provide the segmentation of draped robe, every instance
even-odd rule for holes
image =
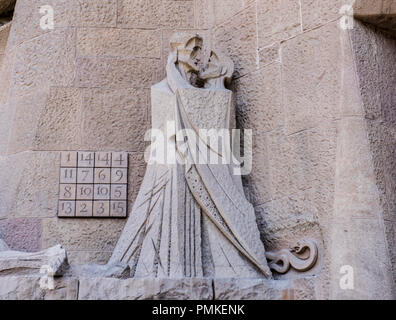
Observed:
[[[242,187],[241,177],[233,174],[233,164],[210,164],[192,161],[195,155],[202,156],[211,152],[210,147],[201,140],[199,129],[229,129],[233,116],[232,91],[225,89],[211,88],[207,89],[197,88],[186,83],[182,85],[172,78],[172,72],[168,72],[168,77],[151,88],[152,112],[152,127],[166,136],[166,153],[174,150],[177,157],[188,161],[181,163],[161,163],[154,161],[148,164],[140,190],[129,217],[109,263],[119,261],[129,264],[131,268],[131,275],[135,277],[161,277],[172,278],[195,277],[271,277],[266,261],[264,247],[260,239],[253,206],[246,200]],[[175,133],[187,128],[196,135],[194,139],[188,135],[180,137]],[[216,151],[222,160],[227,148]]]

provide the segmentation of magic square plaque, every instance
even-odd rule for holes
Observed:
[[[59,185],[58,217],[65,218],[74,218],[79,217],[90,218],[123,218],[127,217],[128,191],[128,152],[94,152],[66,151],[61,153]]]

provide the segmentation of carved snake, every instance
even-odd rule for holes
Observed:
[[[286,273],[291,267],[298,271],[304,272],[312,268],[315,264],[317,260],[318,254],[318,250],[317,246],[315,242],[311,240],[305,240],[305,239],[298,242],[296,246],[290,249],[283,249],[279,251],[275,252],[266,252],[266,257],[269,261],[269,267],[279,273],[282,274]],[[310,254],[307,256],[302,256],[308,248]]]

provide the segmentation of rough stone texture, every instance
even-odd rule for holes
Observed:
[[[325,1],[305,0],[301,0],[302,23],[302,27],[304,31],[310,29],[312,29],[325,24],[329,22],[337,19],[341,16],[340,11],[343,5],[349,5],[353,3],[353,0],[339,0]]]
[[[33,5],[30,0],[21,0],[17,2],[13,20],[15,26],[11,34],[10,41],[10,46],[14,47],[28,40],[47,33],[52,33],[49,29],[43,30],[40,26],[40,19],[44,16],[40,12],[41,6],[50,5],[54,11],[54,31],[60,28],[81,26],[82,27],[116,27],[117,9],[116,0],[104,0],[100,1],[90,0],[41,0],[35,1]]]
[[[52,87],[46,99],[45,105],[41,113],[39,113],[39,117],[32,147],[36,150],[78,150],[81,145],[81,137],[82,97],[82,90],[74,88],[66,88]]]
[[[253,165],[252,174],[247,179],[248,182],[250,198],[253,204],[258,205],[271,199],[270,185],[268,183],[269,179],[268,164],[268,156],[272,151],[267,148],[267,138],[265,133],[283,125],[283,109],[281,103],[282,94],[281,89],[281,69],[279,64],[273,63],[271,65],[238,79],[235,83],[237,111],[237,127],[252,130],[253,145],[251,146],[253,151]]]
[[[284,98],[284,104],[286,121],[285,126],[287,134],[291,134],[317,126],[320,122],[326,119],[334,119],[338,113],[340,94],[340,77],[341,71],[339,37],[340,32],[337,22],[333,22],[321,28],[298,36],[284,43],[282,47],[282,60],[283,64],[282,73],[282,83]]]
[[[278,42],[282,40],[285,40],[294,36],[302,32],[301,27],[300,6],[299,1],[289,0],[258,0],[257,10],[258,36],[258,43],[259,49],[270,45],[274,42]]]
[[[188,0],[120,0],[118,4],[118,12],[117,25],[119,26],[131,28],[153,28],[162,26],[178,28],[190,28],[194,27],[194,1]]]
[[[215,279],[214,284],[215,300],[282,300],[282,292],[290,287],[290,282],[285,280],[278,280],[254,279],[245,279],[233,279],[231,282],[230,279]]]
[[[161,35],[158,31],[154,30],[122,29],[114,28],[83,28],[78,30],[77,35],[77,56],[102,56],[125,57],[156,58],[161,58]]]
[[[9,189],[15,191],[14,196],[9,204],[8,214],[12,217],[24,217],[28,218],[39,217],[54,217],[56,213],[58,195],[59,159],[59,154],[55,152],[26,152],[18,155],[9,159],[7,165],[11,168],[15,168],[12,172],[8,172],[7,177]]]
[[[97,279],[81,278],[79,285],[79,292],[78,299],[81,300],[168,300],[213,300],[212,279],[143,279],[135,278],[123,280],[96,278]]]
[[[0,218],[0,232],[4,232],[8,218],[39,219],[55,216],[57,192],[57,153],[43,151],[81,148],[82,136],[87,147],[137,150],[131,154],[129,200],[132,207],[146,167],[142,159],[143,144],[136,141],[149,121],[131,111],[144,109],[150,113],[140,88],[148,88],[164,75],[169,35],[178,28],[205,28],[204,37],[213,37],[212,45],[231,53],[237,69],[235,92],[238,104],[238,122],[240,127],[260,131],[258,138],[254,136],[253,175],[244,179],[247,196],[254,202],[262,239],[270,250],[280,249],[307,235],[318,240],[322,255],[311,279],[287,288],[278,297],[286,299],[389,297],[386,281],[394,284],[387,274],[388,266],[392,263],[394,276],[396,229],[394,214],[394,129],[393,104],[394,41],[355,22],[355,28],[349,33],[339,31],[340,6],[351,1],[327,1],[207,0],[118,0],[42,0],[38,1],[18,0],[7,45],[0,43],[0,74]],[[55,237],[45,236],[48,245],[57,243],[57,235],[72,250],[69,255],[74,263],[106,262],[118,235],[105,235],[105,230],[119,230],[120,221],[94,222],[92,228],[82,220],[67,224],[52,218],[43,221],[44,233],[50,234],[53,227]],[[395,0],[360,0],[355,3],[355,17],[390,30],[394,29]],[[338,293],[339,266],[347,263],[356,264],[356,291]],[[55,14],[55,30],[41,30],[39,7],[45,4],[53,5]],[[80,112],[86,115],[87,133],[82,130],[86,118],[71,120]],[[118,128],[128,122],[129,130],[113,131],[113,120]],[[279,89],[276,67],[279,63],[281,67]],[[294,278],[299,275],[291,273],[276,279]],[[95,118],[96,107],[102,113],[100,118]],[[24,152],[36,148],[43,152],[37,153]],[[34,296],[30,285],[27,296]],[[363,149],[356,152],[355,143]],[[127,134],[135,138],[127,142]],[[105,121],[108,113],[112,120]]]
[[[40,237],[41,239],[41,224],[40,220],[29,218],[18,218],[16,219],[8,219],[5,228],[4,232],[2,237],[8,245],[11,250],[32,252],[39,251],[41,248]]]
[[[144,136],[149,127],[148,107],[149,101],[149,91],[145,89],[121,89],[115,90],[93,89],[88,89],[83,92],[82,129],[82,148],[89,150],[123,150],[144,152],[145,148]]]
[[[76,60],[76,87],[101,88],[125,88],[134,87],[147,88],[154,84],[158,80],[160,61],[156,59],[138,58],[133,59],[131,58],[96,57],[95,57],[81,57]]]
[[[55,278],[54,282],[55,286],[55,290],[43,289],[40,286],[40,276],[9,276],[5,277],[0,277],[0,300],[77,300],[78,296],[78,280],[74,278]]]
[[[356,53],[356,64],[360,90],[363,104],[363,109],[372,158],[376,180],[376,184],[379,190],[381,209],[386,231],[390,256],[393,268],[393,276],[396,280],[396,244],[394,234],[394,223],[396,215],[396,146],[395,142],[396,134],[395,88],[396,82],[396,69],[393,62],[396,58],[396,40],[380,32],[360,23],[356,22],[355,27],[351,34],[353,46]]]
[[[257,51],[256,47],[257,41],[256,37],[257,31],[256,24],[251,23],[247,24],[246,21],[255,21],[256,13],[255,6],[251,6],[240,12],[229,21],[215,27],[213,31],[213,39],[215,47],[227,53],[235,64],[235,71],[234,76],[237,77],[244,75],[256,68],[257,64]]]
[[[12,299],[21,300],[149,300],[269,300],[309,300],[317,298],[314,284],[315,278],[309,277],[292,280],[241,279],[237,281],[233,279],[218,279],[214,281],[210,279],[136,279],[86,278],[71,278],[67,277],[55,278],[55,290],[40,289],[40,276],[7,276],[0,278],[0,300],[8,300]]]
[[[14,95],[18,92],[19,96],[27,94],[29,92],[34,92],[50,85],[55,86],[68,86],[72,85],[74,80],[75,48],[75,31],[72,29],[67,29],[58,28],[52,32],[47,33],[22,44],[16,51],[13,82],[12,81]],[[30,59],[25,59],[27,55]]]
[[[125,222],[124,220],[113,220],[111,224],[109,220],[93,219],[79,219],[75,220],[65,219],[49,218],[42,221],[43,226],[42,237],[42,248],[47,248],[52,246],[57,243],[62,243],[67,251],[79,250],[80,251],[112,251],[119,237]]]

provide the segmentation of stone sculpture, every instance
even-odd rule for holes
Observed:
[[[68,267],[67,257],[65,249],[58,245],[43,251],[30,253],[31,252],[23,252],[10,250],[4,241],[0,238],[0,275],[25,274],[35,274],[39,273],[42,267],[46,267],[47,272],[49,269],[54,276],[59,276],[64,274]]]
[[[151,90],[152,104],[152,125],[155,132],[163,133],[167,138],[165,150],[168,160],[173,156],[178,160],[174,163],[161,163],[152,157],[149,162],[143,183],[123,232],[110,260],[109,265],[122,262],[130,265],[132,277],[162,277],[171,278],[194,277],[272,277],[266,260],[264,246],[260,239],[253,206],[245,199],[240,176],[233,174],[233,162],[225,164],[197,163],[193,160],[195,155],[204,156],[213,151],[200,134],[200,129],[229,130],[234,116],[232,92],[225,88],[225,84],[230,82],[234,68],[232,60],[213,50],[207,63],[203,63],[202,39],[197,35],[193,36],[177,33],[171,40],[171,50],[166,68],[167,76],[163,81],[153,86]],[[227,158],[226,152],[230,146],[226,138],[221,151],[216,151],[221,159]],[[161,145],[151,149],[160,154]],[[184,130],[190,133],[180,135]]]
[[[291,267],[296,270],[302,272],[310,270],[315,264],[317,260],[318,256],[318,249],[316,243],[312,240],[300,240],[294,248],[288,249],[283,249],[279,251],[275,252],[266,252],[266,256],[269,261],[269,267],[274,270],[278,273],[283,274],[288,272]]]

